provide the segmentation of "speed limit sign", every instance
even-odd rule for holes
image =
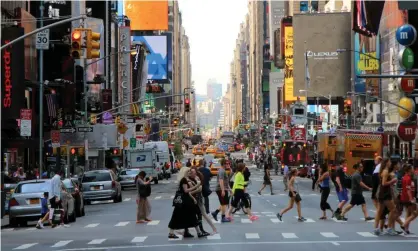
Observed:
[[[36,38],[36,49],[43,50],[48,50],[49,48],[49,29],[47,29],[37,33]]]

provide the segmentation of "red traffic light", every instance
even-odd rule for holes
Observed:
[[[190,100],[186,98],[185,100],[185,104],[190,104]]]
[[[74,31],[72,34],[72,39],[75,40],[79,40],[81,37],[81,32],[79,31]]]
[[[76,149],[74,148],[71,149],[71,153],[73,156],[76,152]]]
[[[347,102],[347,105],[351,105],[352,103],[352,101],[351,100],[347,100],[346,104]]]
[[[118,150],[116,149],[114,149],[113,152],[114,155],[118,154]]]

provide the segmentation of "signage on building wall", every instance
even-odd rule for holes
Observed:
[[[398,137],[403,141],[408,141],[406,142],[414,141],[416,137],[417,125],[415,121],[413,122],[408,121],[404,121],[398,124],[396,132]]]
[[[305,133],[305,128],[292,128],[291,131],[291,136],[292,140],[305,140],[306,132]]]
[[[120,27],[119,31],[120,35],[120,51],[119,64],[120,74],[119,72],[120,80],[120,86],[121,90],[120,92],[122,95],[122,101],[124,105],[132,101],[130,93],[132,88],[131,79],[131,55],[129,52],[131,49],[130,27]],[[124,112],[129,112],[130,108],[129,106],[125,106],[123,109]]]
[[[293,27],[289,26],[285,26],[284,30],[285,42],[284,40],[285,48],[284,52],[285,56],[285,77],[284,75],[285,93],[285,101],[293,101],[298,100],[293,95],[293,87],[294,82],[293,75]]]
[[[308,59],[321,60],[333,60],[338,59],[339,54],[338,52],[334,52],[330,51],[331,52],[323,51],[317,52],[311,51],[307,51],[307,53]]]
[[[380,123],[380,104],[372,103],[367,103],[365,109],[366,107],[366,119],[364,123],[365,124],[369,124]],[[388,111],[387,113],[388,107],[387,103],[383,103],[383,109],[382,114],[384,114],[383,122],[387,123],[391,123],[389,116],[389,115]]]
[[[20,110],[24,105],[24,98],[25,100],[24,91],[25,87],[24,82],[24,64],[24,41],[22,40],[1,51],[1,105],[2,122],[8,120],[12,120],[14,121],[20,117]],[[2,45],[6,44],[18,37],[22,36],[24,33],[24,29],[19,27],[11,27],[7,28],[2,28],[1,41]]]

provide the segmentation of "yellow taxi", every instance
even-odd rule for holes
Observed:
[[[206,154],[215,154],[216,152],[216,147],[212,146],[209,146],[206,150]]]
[[[235,152],[235,147],[233,145],[229,145],[228,147],[228,151],[231,152]]]
[[[215,153],[214,156],[216,158],[224,158],[225,156],[225,152],[221,149],[218,148]]]
[[[196,155],[204,155],[204,153],[203,148],[199,145],[197,146],[195,146],[192,151],[193,154]]]
[[[204,159],[202,158],[204,157],[196,157],[190,162],[192,163],[192,167],[198,167],[199,166],[199,162]]]
[[[218,173],[218,171],[221,166],[220,161],[216,159],[213,159],[210,164],[210,171],[212,176],[216,176]],[[226,168],[226,172],[229,176],[231,172],[231,169],[228,165]]]

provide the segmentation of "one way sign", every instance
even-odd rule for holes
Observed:
[[[78,132],[93,132],[93,127],[78,127]]]
[[[60,133],[74,133],[76,131],[75,128],[61,128],[60,131]]]

